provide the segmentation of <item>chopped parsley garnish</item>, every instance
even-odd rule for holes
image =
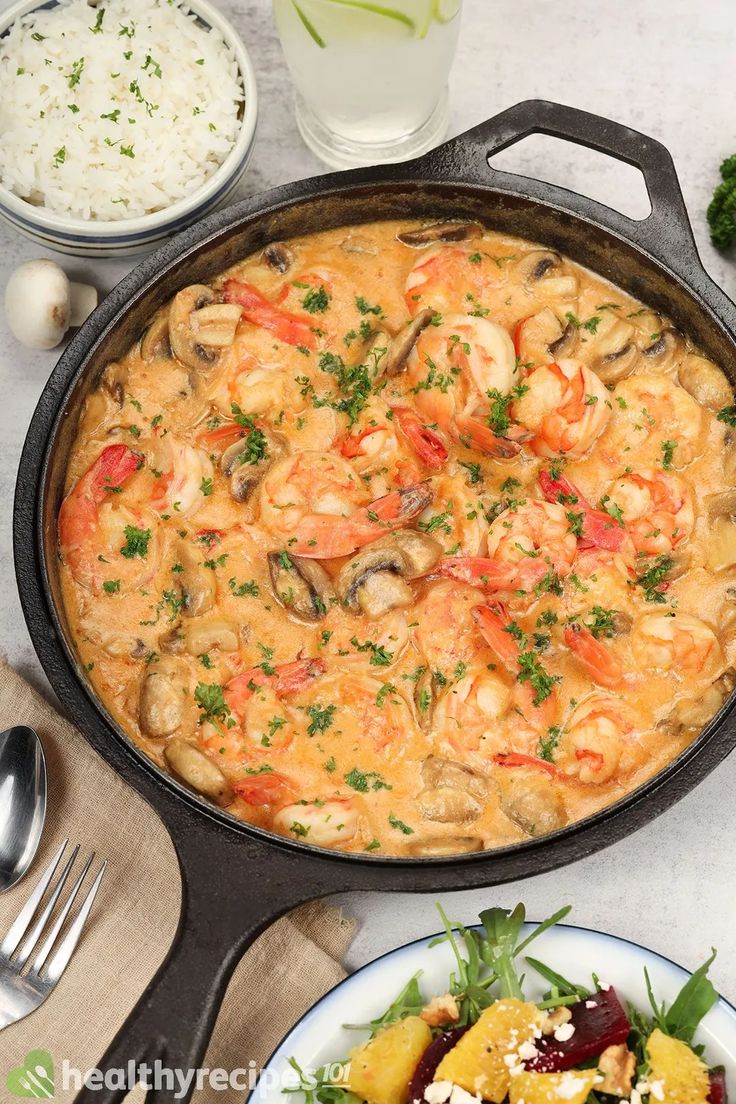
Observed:
[[[731,427],[736,427],[736,405],[729,405],[720,410],[717,415],[717,420],[722,422]]]
[[[107,580],[103,582],[103,589],[105,593],[109,595],[120,592],[121,582],[118,578],[117,580]]]
[[[396,692],[396,686],[390,683],[384,683],[378,691],[376,695],[376,705],[382,707],[388,695]]]
[[[124,529],[124,535],[126,539],[125,545],[120,550],[121,554],[128,559],[139,558],[143,559],[147,557],[149,543],[152,536],[151,530],[147,529],[143,530],[127,524]]]
[[[533,652],[523,652],[518,656],[519,672],[517,678],[520,683],[529,683],[534,692],[533,704],[537,708],[553,691],[555,684],[560,681],[560,676],[550,675],[541,665]]]
[[[404,822],[397,817],[391,812],[388,817],[389,825],[406,835],[413,834],[414,830]]]
[[[459,461],[459,464],[468,471],[468,475],[467,480],[469,484],[474,485],[480,482],[483,478],[480,464],[478,463]]]
[[[323,313],[328,309],[330,297],[324,286],[322,285],[318,288],[312,288],[307,292],[302,300],[302,306],[310,313]]]
[[[324,732],[332,725],[334,713],[336,712],[337,707],[333,704],[323,707],[315,704],[308,707],[307,712],[310,718],[310,723],[307,729],[307,735],[312,736]]]
[[[539,758],[550,763],[554,761],[554,752],[558,746],[561,735],[561,730],[559,726],[551,726],[548,730],[547,734],[540,737],[538,754]]]
[[[623,512],[619,505],[612,500],[609,495],[605,495],[600,499],[599,507],[607,513],[614,519],[621,528],[625,526]]]
[[[662,464],[665,471],[672,470],[674,454],[678,446],[678,442],[674,440],[665,440],[661,442],[662,458]]]
[[[383,308],[379,305],[370,305],[363,296],[357,296],[355,299],[355,303],[357,308],[362,315],[372,314],[380,317],[383,313]]]
[[[606,609],[598,605],[594,605],[589,613],[592,620],[585,621],[584,623],[594,637],[598,640],[601,636],[612,637],[615,633],[615,621],[618,611],[614,609]]]
[[[200,490],[203,496],[207,497],[211,495],[213,491],[213,479],[211,478],[204,477],[201,482],[200,486]]]
[[[569,530],[575,537],[580,538],[583,534],[583,524],[585,516],[583,512],[578,513],[571,511],[565,514],[567,520],[569,525]]]
[[[199,682],[196,687],[194,693],[194,699],[201,711],[200,724],[208,721],[218,727],[220,722],[231,722],[231,712],[224,698],[224,687],[219,684],[209,684]]]
[[[350,641],[351,645],[359,652],[363,653],[367,652],[371,652],[369,663],[375,666],[389,666],[394,658],[394,653],[388,652],[383,645],[378,645],[374,642],[369,640],[363,643],[359,643],[356,637],[352,637]]]
[[[240,407],[236,402],[231,402],[231,411],[238,426],[249,431],[245,442],[245,446],[239,455],[239,464],[255,464],[268,457],[268,443],[263,431],[257,427],[253,418],[243,413]]]
[[[382,789],[391,790],[393,787],[382,779],[379,773],[374,771],[364,772],[355,767],[343,776],[346,784],[358,792],[362,793],[366,793],[370,790],[377,791]]]
[[[233,596],[240,597],[248,596],[251,597],[258,597],[260,593],[260,589],[255,580],[246,581],[238,584],[235,578],[231,578],[228,582],[229,589]]]
[[[651,567],[636,578],[636,584],[643,588],[645,601],[662,605],[666,600],[662,590],[662,586],[668,573],[674,565],[672,557],[665,555],[659,555]]]

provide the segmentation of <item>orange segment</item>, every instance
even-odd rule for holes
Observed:
[[[651,1068],[648,1078],[649,1083],[661,1082],[662,1095],[658,1097],[661,1104],[707,1104],[709,1093],[709,1078],[707,1068],[686,1043],[666,1035],[657,1028],[652,1033],[647,1042],[647,1051]]]
[[[442,1059],[435,1073],[435,1081],[450,1081],[471,1093],[481,1095],[485,1100],[500,1104],[507,1097],[511,1082],[510,1066],[504,1061],[508,1055],[518,1054],[519,1047],[525,1042],[532,1041],[540,1016],[536,1006],[511,997],[496,1002],[484,1011],[477,1022]]]

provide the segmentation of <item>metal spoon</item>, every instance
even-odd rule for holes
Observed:
[[[39,844],[45,819],[47,792],[47,772],[43,750],[37,734],[31,727],[16,726],[0,733],[0,893],[7,891],[23,877],[32,862]]]

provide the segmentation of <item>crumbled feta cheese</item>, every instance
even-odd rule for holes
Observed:
[[[630,1096],[630,1104],[641,1104],[641,1094],[637,1088],[632,1088]]]
[[[532,1041],[528,1041],[521,1044],[518,1051],[519,1058],[524,1061],[530,1060],[536,1057],[540,1053]]]
[[[453,1085],[450,1097],[450,1104],[480,1104],[480,1097],[473,1095],[457,1085]]]
[[[571,1071],[566,1071],[555,1089],[555,1095],[561,1099],[573,1099],[588,1082],[578,1077]]]
[[[504,1055],[503,1060],[504,1062],[509,1068],[517,1064],[519,1060],[519,1056],[518,1053],[512,1052]]]
[[[594,1000],[586,1000],[585,1005],[586,1009],[591,1009],[597,1007],[597,1002]]]
[[[600,981],[599,984],[599,990],[607,992],[611,989],[610,983]]]
[[[664,1101],[664,1088],[662,1080],[658,1080],[650,1082],[649,1087],[651,1095],[657,1100],[660,1101]]]
[[[564,1042],[569,1040],[575,1033],[575,1027],[570,1021],[559,1025],[554,1031],[554,1038],[559,1042]]]
[[[642,1079],[637,1082],[635,1087],[637,1092],[641,1095],[647,1095],[650,1091],[650,1085],[646,1080]]]
[[[437,1081],[429,1084],[425,1089],[424,1094],[424,1098],[427,1104],[445,1104],[450,1099],[454,1086],[452,1082],[448,1081]]]

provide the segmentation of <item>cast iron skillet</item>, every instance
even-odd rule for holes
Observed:
[[[656,777],[612,807],[552,835],[486,853],[443,859],[395,859],[324,851],[278,837],[237,820],[199,799],[153,765],[114,724],[88,686],[70,640],[59,598],[56,521],[67,458],[81,403],[106,362],[120,355],[139,336],[150,316],[182,286],[208,281],[223,268],[271,241],[310,231],[382,218],[465,216],[560,250],[667,314],[736,379],[735,343],[736,307],[711,281],[700,264],[671,157],[663,146],[637,132],[584,112],[542,101],[528,101],[510,109],[411,164],[325,176],[279,188],[211,216],[158,250],[117,286],[74,338],[51,376],[32,420],[21,459],[15,503],[14,534],[17,581],[31,638],[52,686],[91,744],[157,811],[173,838],[181,868],[183,898],[179,928],[168,957],[102,1058],[101,1069],[124,1068],[128,1062],[161,1058],[166,1066],[188,1069],[200,1064],[227,982],[244,949],[278,916],[303,901],[346,890],[438,891],[489,885],[533,875],[581,858],[634,831],[685,794],[726,756],[736,743],[732,700],[687,750]],[[569,140],[637,166],[644,175],[653,210],[648,218],[638,222],[556,186],[490,169],[488,156],[537,131]],[[80,1093],[83,1104],[112,1104],[124,1095],[120,1090]],[[159,1104],[173,1100],[165,1089],[146,1098]]]

